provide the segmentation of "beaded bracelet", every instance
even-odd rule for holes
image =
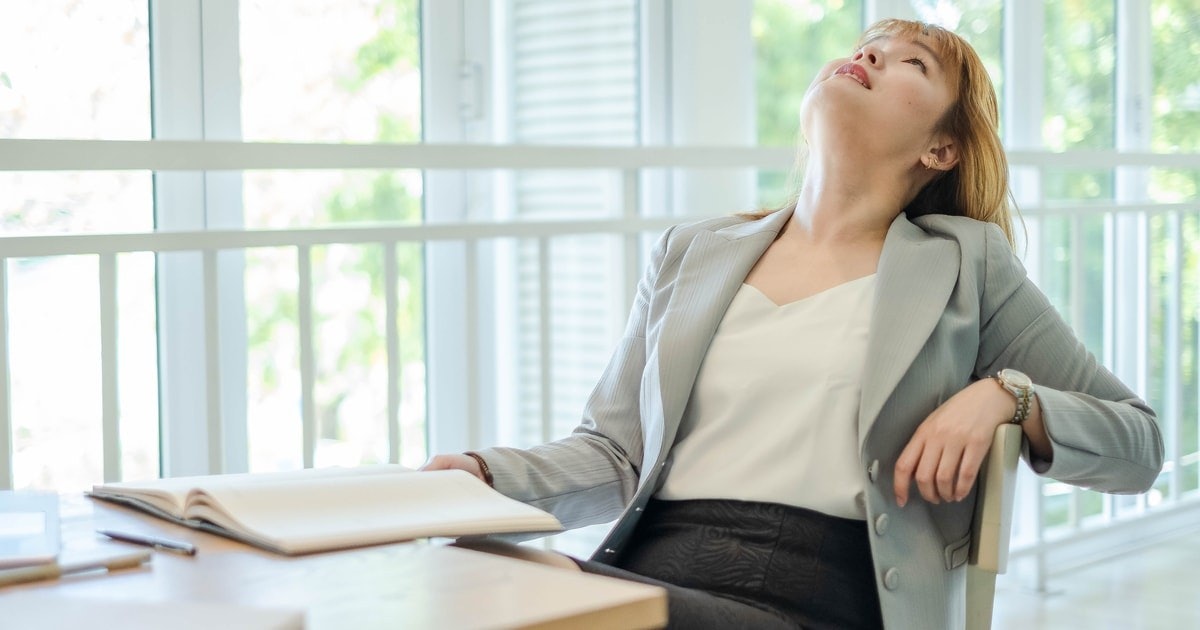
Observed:
[[[490,487],[494,487],[494,478],[484,458],[477,453],[470,451],[464,452],[464,454],[473,458],[478,464],[481,470],[484,480]]]

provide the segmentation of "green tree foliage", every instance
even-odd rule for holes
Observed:
[[[828,60],[841,56],[849,56],[862,29],[862,0],[755,0],[751,28],[756,51],[756,112],[758,144],[768,146],[795,146],[800,142],[799,113],[804,94],[816,74]],[[793,192],[788,173],[776,172],[761,172],[758,184],[760,204],[779,205]]]
[[[317,338],[316,413],[322,438],[345,439],[342,404],[355,388],[367,387],[369,374],[387,370],[383,299],[385,277],[383,248],[377,244],[316,247],[312,250],[314,292],[314,334]],[[350,94],[362,92],[378,81],[419,69],[418,0],[383,0],[376,9],[379,31],[360,46],[345,76],[335,78],[336,86]],[[317,224],[373,223],[419,223],[422,218],[421,198],[406,185],[406,173],[390,171],[369,174],[351,173],[345,185],[329,195],[313,222]],[[423,249],[420,244],[400,243],[396,249],[399,300],[397,318],[401,366],[424,362],[423,285]],[[277,326],[291,327],[297,312],[295,296],[284,293],[257,315],[251,312],[248,339],[251,349],[268,346]],[[383,111],[376,120],[377,141],[392,143],[419,142],[418,122]],[[365,285],[369,294],[355,304],[351,322],[345,321],[346,305],[320,304],[320,296],[335,282],[337,289]],[[260,376],[268,386],[278,381],[277,367],[267,360]],[[335,328],[341,343],[334,348],[320,339]],[[373,456],[364,452],[362,463],[370,463]]]
[[[360,89],[372,78],[383,73],[417,68],[419,56],[419,3],[415,0],[385,0],[376,9],[376,16],[381,26],[377,34],[361,46],[355,57],[356,74],[346,82],[347,90],[354,91]]]
[[[824,63],[838,56],[849,56],[861,31],[862,7],[860,0],[755,0],[752,22],[752,32],[756,50],[756,77],[758,144],[772,146],[793,146],[798,140],[800,105],[807,87]]]
[[[1152,9],[1154,96],[1152,133],[1154,150],[1167,152],[1200,151],[1200,38],[1195,37],[1200,30],[1200,7],[1195,0],[1155,0]],[[1192,172],[1188,178],[1190,185],[1179,191],[1186,198],[1195,199],[1197,195],[1197,173]]]
[[[1152,242],[1156,244],[1151,253],[1152,303],[1152,355],[1151,401],[1161,410],[1166,392],[1162,375],[1169,349],[1165,347],[1167,292],[1177,258],[1181,271],[1179,348],[1181,392],[1179,415],[1180,450],[1184,455],[1200,451],[1200,437],[1197,430],[1200,414],[1200,383],[1198,347],[1200,340],[1200,243],[1200,218],[1193,214],[1178,219],[1179,240],[1171,239],[1168,218],[1160,215],[1151,219]],[[1153,0],[1151,9],[1153,88],[1151,149],[1162,152],[1194,152],[1200,150],[1200,41],[1194,36],[1200,27],[1200,9],[1195,0]],[[1153,169],[1151,173],[1151,196],[1158,201],[1194,201],[1200,192],[1200,170]],[[1191,491],[1200,486],[1197,464],[1184,466],[1181,472],[1182,489]]]

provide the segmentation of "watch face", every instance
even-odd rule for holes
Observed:
[[[1032,381],[1028,376],[1021,372],[1011,369],[1005,369],[1000,371],[999,376],[1006,382],[1017,388],[1027,389],[1032,387]]]

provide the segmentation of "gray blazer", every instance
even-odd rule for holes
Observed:
[[[902,213],[891,225],[880,257],[858,422],[865,507],[884,621],[890,628],[956,628],[964,625],[965,565],[975,493],[961,503],[928,504],[915,491],[904,509],[897,506],[892,489],[895,460],[918,426],[937,406],[973,381],[1011,366],[1033,379],[1054,453],[1051,461],[1027,460],[1037,473],[1086,488],[1115,493],[1134,493],[1148,490],[1161,470],[1163,447],[1153,411],[1095,360],[1030,280],[997,226],[961,217],[927,215],[911,221]],[[581,424],[569,437],[529,449],[494,448],[481,451],[493,473],[497,490],[552,512],[569,527],[619,519],[592,559],[611,562],[621,552],[645,505],[666,477],[681,417],[712,336],[743,280],[792,214],[785,210],[754,221],[728,216],[671,228],[657,242],[622,339],[585,407]]]

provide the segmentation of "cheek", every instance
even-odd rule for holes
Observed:
[[[935,125],[947,108],[949,104],[941,95],[932,93],[928,90],[918,89],[910,89],[901,93],[898,100],[900,107],[913,122],[921,121],[929,126]]]

